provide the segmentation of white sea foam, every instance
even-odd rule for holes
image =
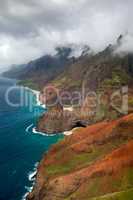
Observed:
[[[36,170],[32,172],[29,172],[28,177],[29,181],[34,181],[35,179],[36,173],[37,175],[37,170]]]
[[[27,192],[23,195],[22,200],[26,200],[27,195],[31,192],[32,192],[34,184],[36,173],[37,175],[37,169],[39,162],[36,162],[34,166],[33,171],[28,173],[28,179],[31,183],[32,181],[32,186],[31,187],[25,186],[26,191]]]
[[[37,131],[36,128],[35,126],[34,128],[34,124],[29,125],[25,130],[27,133],[39,134],[40,135],[50,137],[57,135],[55,134],[48,134],[41,132]]]
[[[28,192],[26,192],[23,196],[21,200],[26,200],[26,198],[28,194]]]
[[[40,162],[36,162],[34,166],[34,170],[35,169],[38,167],[39,163]]]
[[[74,133],[71,131],[65,131],[63,134],[66,136],[72,135]]]
[[[32,124],[28,126],[25,130],[28,134],[31,127],[32,128],[34,124]]]
[[[26,200],[26,198],[31,191],[32,193],[33,187],[34,186],[30,187],[26,187],[25,185],[25,188],[27,191],[23,196],[21,200]]]
[[[41,103],[40,98],[40,92],[36,90],[31,89],[31,88],[26,87],[24,88],[32,92],[36,97],[36,102],[37,106],[41,106],[42,108],[46,109],[46,105]]]
[[[40,134],[41,135],[50,137],[51,136],[55,136],[57,134],[47,134],[42,132],[38,132],[36,129],[36,127],[33,127],[32,130],[33,133],[36,134]]]
[[[36,97],[36,100],[37,106],[41,106],[42,108],[46,109],[46,105],[41,103],[40,98],[40,92],[35,90],[31,90]]]
[[[80,129],[77,127],[75,128],[70,131],[65,131],[63,134],[66,136],[72,135],[73,134],[75,130]]]
[[[25,189],[29,192],[31,192],[33,190],[33,186],[29,187],[25,186]]]
[[[25,188],[27,191],[23,196],[21,200],[26,200],[27,195],[33,190],[33,186],[29,187],[25,186]]]

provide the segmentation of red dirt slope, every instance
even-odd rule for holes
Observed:
[[[74,131],[74,134],[65,138],[64,140],[57,144],[53,146],[53,147],[41,162],[39,167],[35,186],[33,192],[29,194],[28,199],[33,200],[86,200],[92,197],[98,196],[110,193],[128,189],[133,187],[133,181],[131,180],[133,176],[133,114],[129,115],[115,121],[109,122],[104,122]]]

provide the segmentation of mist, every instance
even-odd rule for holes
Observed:
[[[16,0],[6,0],[0,2],[0,10],[1,14],[0,19],[0,71],[2,71],[12,64],[19,64],[26,63],[45,54],[54,54],[56,46],[62,45],[75,44],[78,48],[82,44],[87,45],[95,52],[100,51],[110,44],[114,44],[120,34],[126,34],[121,46],[116,50],[119,52],[133,52],[133,25],[131,21],[133,14],[132,10],[133,6],[133,0],[117,0],[119,1],[111,0],[73,0],[50,0],[47,2],[43,0],[22,0],[24,1]],[[78,55],[78,49],[76,53]]]

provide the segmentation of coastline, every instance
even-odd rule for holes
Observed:
[[[37,176],[35,185],[33,186],[33,190],[27,195],[27,200],[46,199],[52,200],[55,195],[59,200],[66,199],[88,199],[88,190],[85,190],[83,195],[84,188],[90,188],[89,192],[90,194],[90,199],[95,199],[95,197],[100,200],[103,195],[116,194],[106,188],[106,192],[103,187],[101,189],[101,183],[104,179],[109,184],[110,188],[115,183],[113,182],[122,179],[115,179],[120,172],[120,178],[130,182],[129,173],[132,168],[132,164],[131,164],[133,160],[132,156],[133,142],[132,143],[133,115],[131,114],[117,120],[108,122],[101,122],[85,128],[78,131],[72,138],[70,137],[63,142],[59,143],[50,151],[48,151],[47,157],[44,156],[41,161],[37,172]],[[119,184],[118,185],[114,192],[120,191],[120,193],[129,189],[129,184],[125,185],[125,181],[123,181],[121,186],[126,187],[119,190]],[[91,193],[92,187],[95,188],[98,179],[98,191]],[[126,131],[119,133],[120,127],[121,125],[125,125]],[[123,170],[127,172],[123,176]],[[111,144],[111,148],[107,147]],[[122,139],[120,142],[120,136]],[[99,191],[101,192],[99,195]]]
[[[28,87],[26,87],[24,88],[32,92],[36,97],[37,106],[41,106],[42,108],[46,109],[46,105],[41,103],[40,98],[40,92],[36,90],[34,90]],[[41,132],[36,131],[36,127],[34,127],[33,126],[32,131],[34,134],[39,134],[45,136],[54,136],[57,134],[50,134],[52,135]],[[66,131],[62,133],[64,136],[69,136],[73,134],[74,130],[78,129],[76,128],[73,129],[69,131]],[[64,107],[63,110],[67,110],[72,112],[73,111],[73,107]]]
[[[41,103],[40,98],[40,92],[36,90],[34,90],[28,87],[25,87],[25,89],[31,91],[36,97],[36,104],[37,106],[41,106],[42,108],[46,109],[46,105]],[[54,136],[57,134],[50,134],[52,135],[41,132],[38,132],[36,129],[36,127],[34,127],[33,126],[32,131],[34,134],[39,134],[45,136]],[[73,134],[73,130],[69,130],[71,131],[67,131],[62,133],[64,136],[68,136]],[[62,109],[67,110],[71,110],[72,111],[73,110],[72,106],[71,108],[65,108],[65,107]],[[32,125],[31,125],[25,129],[29,130],[28,129],[29,127],[30,129]]]
[[[35,165],[32,172],[31,170],[28,174],[28,180],[32,183],[31,187],[29,187],[25,186],[25,187],[27,191],[22,197],[22,200],[26,200],[27,197],[29,193],[31,193],[34,187],[35,183],[36,176],[37,172],[37,168],[39,164],[40,163],[35,163]],[[36,104],[37,106],[41,106],[44,109],[46,109],[46,105],[42,104],[40,100],[40,92],[36,90],[34,90],[28,87],[23,87],[27,90],[31,92],[35,95],[36,99]],[[33,125],[32,123],[30,126],[26,128],[26,132],[28,132],[31,127],[32,129],[32,133],[35,134],[39,134],[43,136],[51,137],[57,135],[55,134],[47,134],[40,132],[36,131],[36,127],[32,127]],[[77,128],[75,128],[69,131],[63,132],[62,135],[67,136],[68,136],[72,135]],[[71,108],[64,108],[64,110],[68,110],[71,111],[73,110],[72,106]]]
[[[73,130],[63,132],[63,135],[68,136],[72,135],[74,132],[75,131],[79,129],[79,127],[75,128],[71,129]]]
[[[34,90],[28,87],[24,87],[25,89],[31,91],[36,97],[36,102],[37,106],[41,106],[42,108],[46,109],[46,105],[41,103],[40,98],[40,91]]]
[[[31,181],[32,185],[30,187],[26,186],[25,185],[25,189],[28,191],[23,195],[21,200],[26,200],[27,195],[31,192],[32,192],[33,189],[35,184],[35,180],[37,172],[37,168],[39,164],[39,162],[36,162],[34,166],[33,170],[28,173],[28,177],[27,177],[30,183]]]
[[[39,164],[40,163],[35,163],[35,165],[32,172],[31,170],[28,174],[28,180],[32,183],[31,187],[29,187],[25,186],[25,187],[27,191],[22,197],[22,200],[26,200],[27,197],[29,193],[31,193],[34,187],[35,183],[36,176],[37,172],[37,168]],[[25,87],[25,89],[31,92],[35,95],[36,99],[36,104],[37,106],[41,106],[42,108],[46,109],[46,105],[42,104],[40,100],[40,92],[36,90],[30,89],[32,88]],[[36,131],[36,127],[32,127],[33,125],[32,123],[30,126],[26,128],[27,133],[31,127],[32,129],[32,133],[35,134],[39,134],[43,136],[52,137],[50,136],[54,136],[57,134],[51,134],[51,135]],[[78,129],[76,128],[73,129],[69,131],[63,132],[62,135],[67,136],[69,136],[73,134],[74,130]],[[71,110],[72,112],[72,107]]]
[[[25,189],[28,191],[23,195],[21,200],[26,200],[27,195],[31,192],[32,192],[33,188],[35,184],[35,179],[37,172],[37,168],[39,164],[39,162],[36,162],[32,171],[29,171],[28,175],[27,176],[29,177],[27,177],[29,181],[30,182],[32,183],[30,187],[26,186],[25,185]],[[46,105],[42,104],[40,100],[40,92],[36,90],[34,90],[28,87],[24,87],[25,89],[29,91],[34,95],[35,95],[36,101],[36,106],[39,106],[43,108],[44,109],[46,109]],[[34,129],[36,128],[32,128],[33,124],[32,124],[28,126],[25,131],[28,132],[31,127],[32,129],[32,131],[35,135]],[[46,136],[45,133],[44,136]]]

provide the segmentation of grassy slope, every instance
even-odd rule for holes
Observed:
[[[104,196],[93,198],[90,200],[132,200],[133,198],[133,189],[129,189],[129,190],[118,192],[110,194],[108,194]]]
[[[102,162],[107,156],[112,154],[116,150],[127,144],[133,139],[133,116],[132,114],[128,116],[110,123],[105,122],[96,124],[91,126],[84,129],[82,128],[76,131],[74,135],[66,137],[63,141],[61,141],[52,148],[40,165],[41,171],[42,176],[47,179],[47,184],[44,188],[44,191],[49,191],[49,185],[53,184],[53,181],[57,179],[60,183],[60,177],[63,177],[64,183],[70,178],[69,175],[72,174],[73,177],[70,182],[75,184],[76,178],[77,175],[73,175],[73,174],[78,173],[83,170],[88,170],[88,174],[93,168],[90,167],[97,165],[97,162]],[[64,197],[60,197],[65,200],[93,200],[92,198],[97,197],[95,200],[133,200],[129,198],[133,193],[133,174],[133,169],[132,165],[128,165],[123,168],[118,169],[114,174],[106,173],[106,164],[104,169],[103,167],[103,175],[101,174],[94,175],[89,178],[89,177],[75,190]],[[111,159],[115,159],[114,155],[109,159],[113,161],[109,167],[119,165],[119,157],[117,157],[116,162]],[[57,190],[57,194],[61,192],[57,184]],[[120,157],[125,154],[121,153]],[[56,197],[52,199],[52,200],[56,200]],[[52,188],[50,194],[52,194]],[[65,194],[66,191],[62,193]],[[49,196],[48,199],[51,200]],[[107,195],[111,193],[111,195]],[[108,164],[107,167],[108,170]]]

